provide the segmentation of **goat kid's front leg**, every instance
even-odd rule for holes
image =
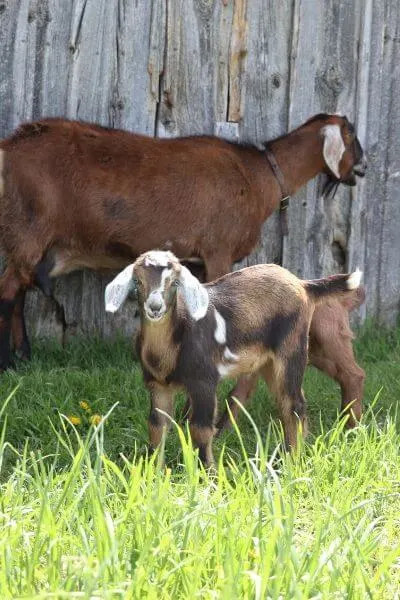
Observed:
[[[211,467],[214,463],[214,459],[212,449],[212,442],[216,431],[215,424],[217,403],[216,394],[216,382],[215,385],[205,385],[200,384],[196,386],[191,385],[188,390],[191,401],[190,428],[190,432],[193,444],[199,451],[199,457],[206,468]]]
[[[164,432],[167,433],[170,426],[170,420],[167,415],[173,417],[175,391],[168,386],[164,386],[154,381],[152,381],[147,384],[150,392],[151,400],[151,407],[148,421],[149,439],[150,451],[152,452],[159,446]]]

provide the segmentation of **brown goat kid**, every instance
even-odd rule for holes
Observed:
[[[38,284],[47,294],[51,293],[50,278],[85,267],[96,269],[119,268],[133,261],[143,252],[154,248],[169,249],[182,259],[199,259],[204,262],[208,281],[230,271],[233,263],[249,255],[259,238],[262,224],[280,204],[281,188],[264,151],[207,136],[176,139],[155,139],[89,124],[58,119],[49,119],[22,125],[14,134],[0,143],[0,245],[8,265],[0,280],[0,371],[10,367],[10,331],[16,352],[25,359],[31,355],[23,317],[24,296],[27,288]],[[363,152],[351,124],[346,117],[322,114],[316,116],[294,131],[268,143],[284,177],[287,193],[293,194],[318,173],[325,172],[335,181],[355,185],[355,174],[362,175],[364,170]],[[348,318],[348,308],[336,300],[330,300],[332,322],[326,322],[325,312],[315,311],[315,325],[311,326],[311,362],[337,380],[342,388],[342,409],[357,397],[360,406],[364,374],[354,361]],[[338,335],[332,344],[331,329]],[[352,300],[355,304],[359,301],[356,292]]]
[[[139,257],[134,264],[127,267],[105,288],[106,311],[115,312],[123,303],[135,281],[137,286],[141,325],[137,340],[137,349],[141,362],[145,381],[151,395],[151,407],[149,421],[149,437],[152,450],[158,446],[164,429],[168,427],[168,415],[173,415],[175,393],[182,389],[188,393],[190,404],[190,431],[194,445],[199,448],[199,456],[205,465],[213,464],[212,441],[215,431],[217,385],[222,378],[245,375],[255,378],[264,377],[275,396],[284,427],[286,446],[292,448],[296,447],[299,421],[303,432],[306,433],[306,414],[302,383],[307,361],[308,336],[312,314],[317,303],[330,297],[345,297],[360,284],[361,272],[310,281],[302,281],[282,267],[272,264],[255,265],[226,275],[204,286],[170,252],[150,251]]]

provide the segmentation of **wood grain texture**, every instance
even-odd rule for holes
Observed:
[[[290,0],[0,0],[0,137],[9,134],[20,122],[45,116],[68,116],[158,136],[210,133],[257,144],[288,131],[318,111],[346,113],[356,124],[358,135],[368,154],[369,168],[367,177],[353,190],[342,187],[332,202],[322,200],[322,178],[312,182],[291,200],[289,212],[290,236],[282,241],[276,214],[264,224],[260,245],[242,264],[278,261],[303,277],[315,277],[360,266],[364,271],[368,299],[356,317],[361,321],[370,315],[391,326],[400,313],[400,68],[400,3],[396,0],[329,0],[323,1]],[[61,340],[78,333],[109,336],[120,330],[129,334],[134,330],[136,306],[130,302],[122,312],[110,317],[104,313],[103,292],[109,277],[86,272],[59,279],[54,301],[30,291],[27,306],[29,328],[34,335],[54,336]]]

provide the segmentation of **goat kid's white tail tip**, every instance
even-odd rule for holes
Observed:
[[[357,289],[360,285],[363,274],[361,270],[357,268],[356,271],[351,274],[347,280],[347,287],[350,291],[351,290]]]

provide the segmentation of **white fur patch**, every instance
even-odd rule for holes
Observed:
[[[133,264],[131,264],[122,271],[106,286],[105,293],[105,311],[114,313],[119,309],[126,299],[133,285],[132,276],[133,278]]]
[[[222,363],[221,363],[217,365],[217,370],[220,376],[222,377],[226,377],[234,368],[234,366],[232,365],[226,365]]]
[[[169,251],[163,251],[153,250],[146,253],[144,261],[144,266],[150,266],[167,267],[169,263],[173,257]]]
[[[228,347],[227,346],[224,350],[223,356],[227,361],[234,362],[239,360],[239,356],[236,354],[232,353]]]
[[[214,309],[215,314],[216,326],[214,334],[215,339],[217,343],[222,345],[226,343],[226,324],[225,320],[222,316],[217,310],[218,309]]]
[[[207,290],[199,281],[196,277],[194,277],[186,267],[181,266],[181,271],[179,281],[180,282],[179,291],[182,295],[187,308],[191,317],[196,321],[200,320],[206,315],[209,304],[209,298]]]
[[[362,277],[363,274],[361,270],[357,268],[356,271],[351,274],[347,280],[347,288],[350,290],[357,289],[360,285]]]
[[[4,193],[4,180],[3,176],[4,156],[4,152],[1,148],[0,151],[0,197],[2,197]]]
[[[329,125],[325,126],[320,130],[324,138],[323,151],[323,156],[326,163],[329,168],[338,179],[340,179],[339,165],[345,150],[345,146],[341,135],[340,126],[336,124],[337,125]]]
[[[165,289],[165,283],[168,277],[170,277],[172,272],[172,269],[165,268],[162,272],[161,277],[161,284],[159,288],[159,289],[162,293]]]

